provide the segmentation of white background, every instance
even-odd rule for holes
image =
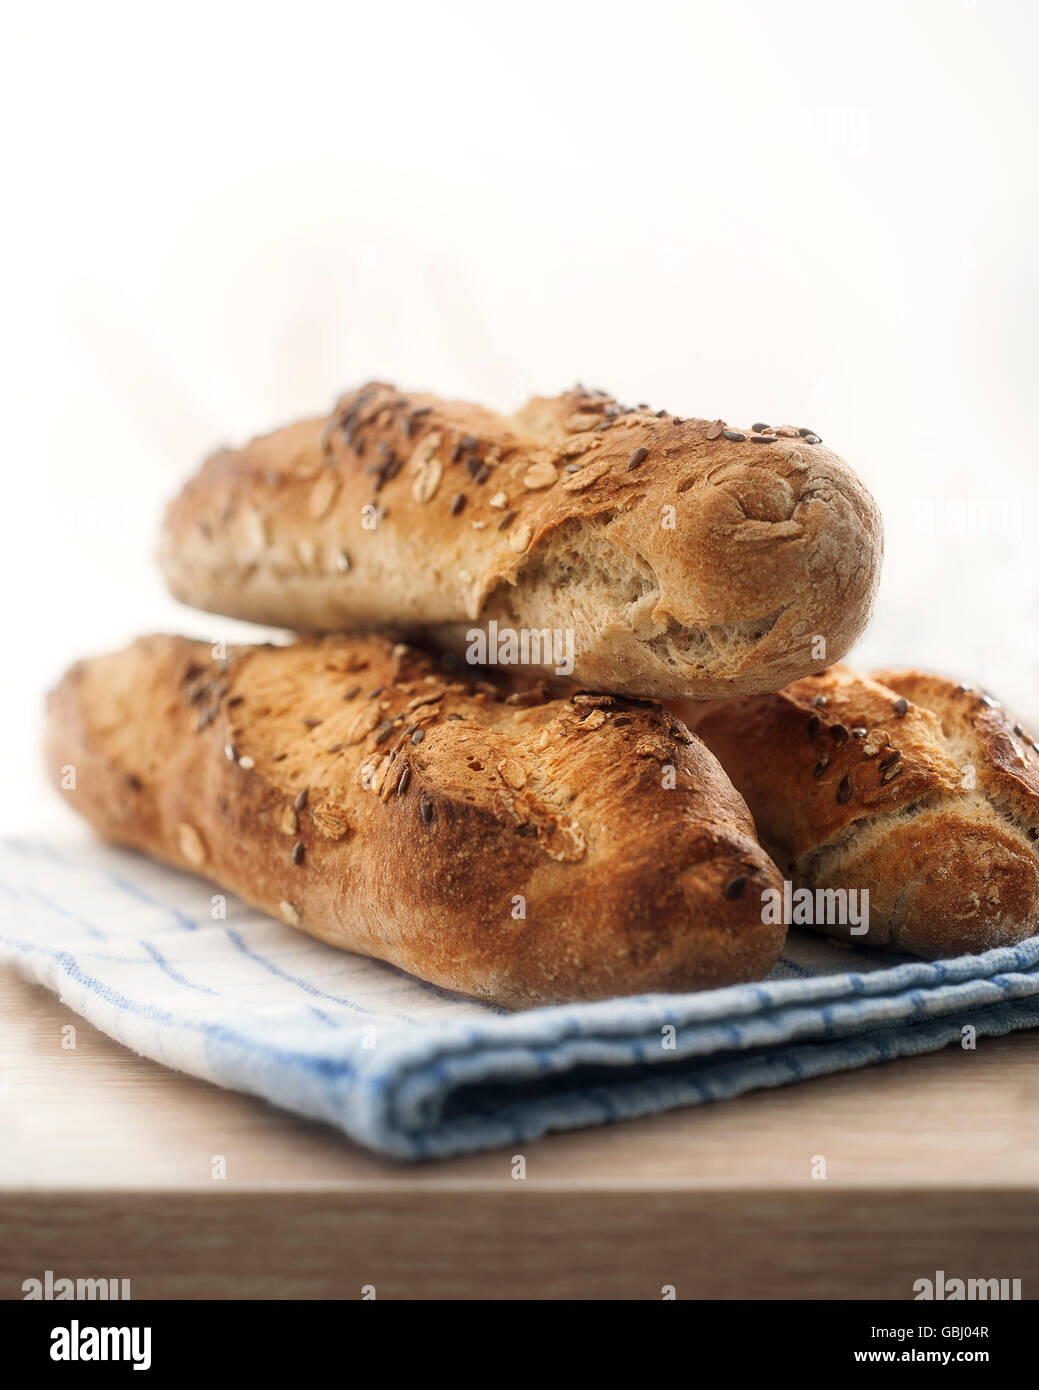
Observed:
[[[340,390],[373,376],[506,407],[528,391],[555,392],[579,380],[683,414],[811,425],[861,473],[886,515],[887,561],[877,618],[858,655],[864,663],[923,663],[980,680],[1039,724],[1036,347],[1036,6],[1024,0],[872,0],[866,3],[399,3],[389,4],[37,4],[8,9],[0,65],[4,209],[0,228],[0,393],[3,409],[2,554],[5,625],[3,828],[23,828],[59,813],[37,767],[40,695],[70,660],[157,628],[231,637],[245,629],[181,609],[166,597],[151,556],[162,505],[209,448],[327,408]]]

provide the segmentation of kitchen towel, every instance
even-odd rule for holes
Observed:
[[[59,994],[65,1004],[132,1050],[174,1068],[332,1124],[364,1146],[403,1159],[428,1159],[525,1142],[551,1131],[605,1123],[798,1081],[1039,1024],[1039,936],[977,956],[922,963],[795,932],[767,981],[697,994],[644,996],[511,1013],[418,981],[389,965],[335,950],[256,911],[195,877],[101,844],[0,839],[0,956]]]

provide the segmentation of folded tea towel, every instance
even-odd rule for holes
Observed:
[[[599,1124],[772,1087],[1039,1024],[1039,935],[1013,947],[937,962],[911,961],[794,932],[768,981],[697,994],[644,996],[510,1013],[417,981],[389,965],[332,949],[265,916],[192,876],[96,843],[71,844],[0,839],[0,956],[59,994],[65,1004],[121,1043],[160,1063],[324,1121],[378,1152],[406,1159],[434,1158],[527,1141],[547,1132]]]

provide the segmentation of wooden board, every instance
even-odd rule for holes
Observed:
[[[980,1041],[974,1053],[957,1048],[669,1115],[553,1137],[525,1146],[526,1179],[515,1179],[509,1150],[412,1167],[379,1160],[329,1129],[167,1070],[131,1053],[90,1027],[45,991],[0,968],[0,1297],[21,1298],[23,1281],[52,1269],[56,1276],[130,1278],[133,1298],[360,1298],[366,1284],[381,1298],[658,1298],[669,1284],[680,1298],[912,1298],[914,1281],[944,1269],[947,1276],[1021,1278],[1026,1299],[1039,1292],[1039,1031]],[[62,1027],[76,1026],[76,1049],[62,1048]],[[211,1176],[217,1155],[226,1160],[226,1179]],[[819,1155],[826,1160],[826,1178],[813,1178]]]

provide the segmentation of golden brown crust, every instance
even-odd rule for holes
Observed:
[[[306,421],[210,458],[168,508],[160,556],[171,591],[189,605],[309,632],[382,627],[465,651],[468,631],[493,621],[518,629],[572,629],[578,683],[635,695],[698,699],[775,689],[817,667],[820,636],[831,659],[843,656],[864,628],[872,610],[882,552],[881,520],[872,499],[852,471],[811,433],[722,429],[724,424],[624,408],[604,394],[577,389],[556,398],[534,400],[512,418],[375,383],[343,397],[330,418]]]
[[[1034,742],[996,700],[980,691],[943,677],[912,671],[882,671],[868,677],[838,665],[775,694],[703,706],[678,706],[721,762],[750,807],[763,842],[797,886],[870,890],[870,931],[859,944],[893,945],[926,956],[976,952],[1021,940],[1039,929],[1039,753]],[[841,936],[848,932],[833,924],[822,929]]]
[[[64,793],[104,836],[197,871],[332,944],[390,961],[438,985],[515,1007],[626,994],[711,987],[762,977],[778,955],[784,930],[762,924],[760,892],[780,879],[755,839],[752,820],[711,754],[674,717],[655,706],[584,693],[556,701],[534,688],[453,677],[425,654],[374,636],[303,641],[288,647],[244,647],[216,661],[208,645],[152,635],[121,652],[79,663],[68,672],[50,699],[46,755],[54,781],[68,764],[76,767],[76,789]]]

